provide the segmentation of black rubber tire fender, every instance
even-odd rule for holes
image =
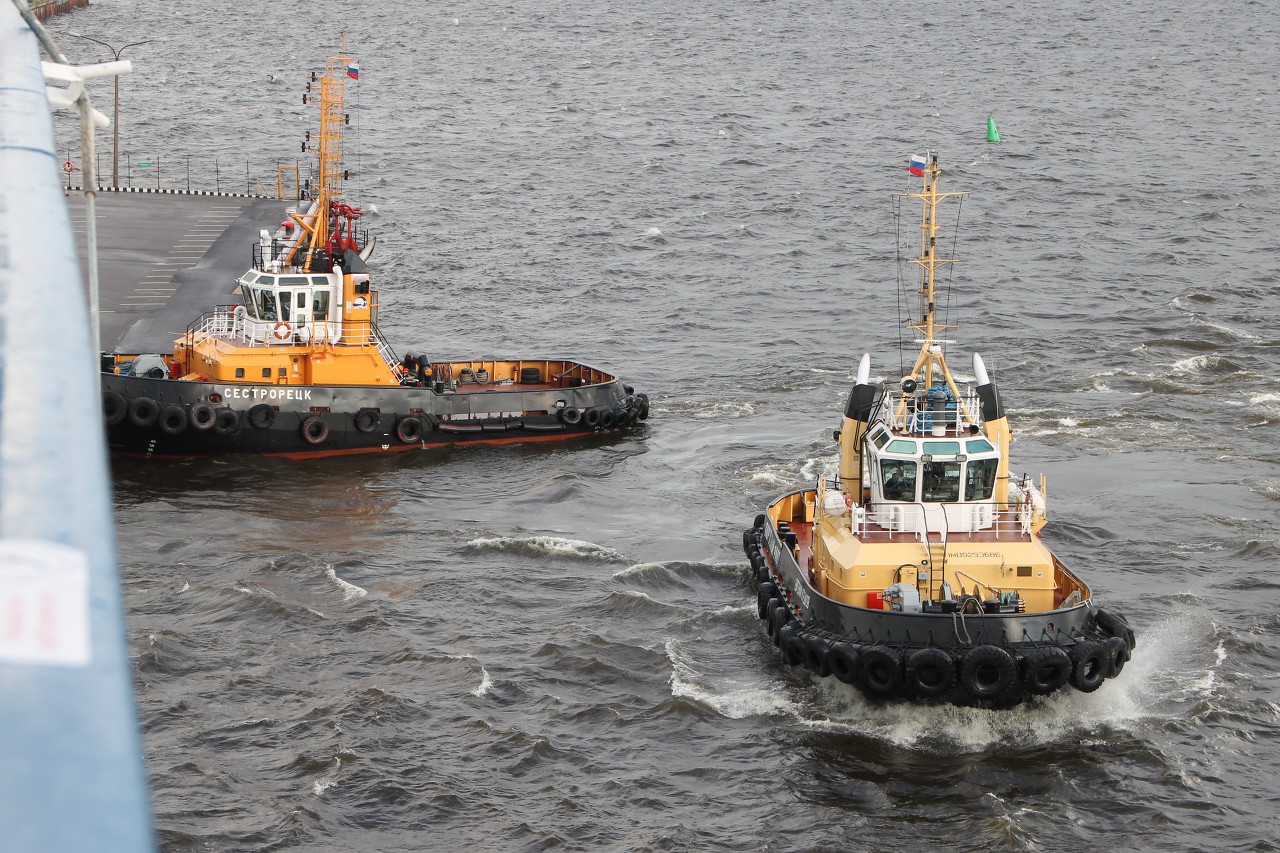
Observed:
[[[412,444],[421,441],[423,433],[423,425],[421,420],[414,416],[408,416],[398,420],[395,429],[396,436],[403,444]]]
[[[600,409],[590,408],[583,413],[583,420],[586,425],[594,429],[600,426],[602,415]]]
[[[601,413],[600,422],[601,429],[612,429],[617,423],[617,416],[613,410],[606,410]]]
[[[108,390],[103,393],[103,413],[104,421],[107,426],[115,426],[122,422],[129,414],[129,406],[124,397],[117,392]]]
[[[830,645],[829,641],[821,637],[811,636],[805,639],[802,655],[804,664],[807,669],[819,677],[824,678],[830,676],[832,672],[829,661]]]
[[[310,445],[320,445],[329,438],[329,427],[321,415],[311,415],[302,421],[300,431],[303,438]]]
[[[1122,672],[1131,655],[1128,643],[1121,637],[1112,636],[1103,645],[1104,656],[1107,664],[1107,677],[1114,678]]]
[[[571,426],[577,425],[582,421],[583,415],[581,410],[575,407],[567,406],[559,411],[559,416],[561,421],[565,424]]]
[[[1049,695],[1064,686],[1069,680],[1072,670],[1072,662],[1066,651],[1057,646],[1045,646],[1031,649],[1023,653],[1022,666],[1023,673],[1022,682],[1024,688],[1033,695]]]
[[[759,537],[758,532],[754,527],[743,531],[743,548],[749,559],[751,556],[751,549],[754,548],[759,552]]]
[[[779,645],[784,663],[788,666],[793,667],[800,666],[803,662],[804,638],[794,623],[788,622],[779,628]]]
[[[135,426],[144,427],[154,426],[158,419],[161,407],[156,401],[148,397],[137,397],[130,402],[128,410],[128,417]]]
[[[760,583],[757,588],[758,606],[758,617],[764,620],[767,616],[767,611],[769,600],[776,597],[778,593],[777,587],[771,583]]]
[[[638,394],[639,401],[638,418],[641,420],[647,420],[650,408],[649,399],[646,394]]]
[[[241,417],[239,412],[228,407],[223,407],[216,410],[213,430],[219,435],[227,436],[235,434],[239,431],[241,424]]]
[[[937,698],[946,694],[955,684],[957,679],[956,662],[952,655],[945,650],[935,647],[915,649],[907,657],[905,665],[905,681],[907,686],[914,694],[923,698]]]
[[[781,629],[791,620],[791,615],[789,610],[780,599],[772,599],[769,606],[769,632],[771,639],[775,645],[779,645]],[[772,604],[773,600],[780,602],[776,608]]]
[[[969,695],[981,700],[998,700],[1010,692],[1017,684],[1017,666],[1013,657],[1005,649],[991,645],[982,645],[968,650],[961,659],[959,667],[959,684]]]
[[[260,403],[251,407],[245,414],[245,419],[250,425],[256,429],[267,429],[274,425],[276,414],[275,408],[266,403]]]
[[[160,431],[169,436],[175,436],[185,431],[189,423],[189,418],[186,410],[178,405],[170,404],[163,407],[160,412],[157,421]]]
[[[833,675],[841,682],[852,685],[856,682],[858,661],[860,654],[857,646],[846,642],[836,642],[831,645],[828,655],[828,664]]]
[[[355,427],[358,432],[365,433],[370,433],[377,429],[381,421],[381,414],[377,409],[369,408],[360,408],[353,417]]]
[[[1136,636],[1123,615],[1117,612],[1110,611],[1099,607],[1095,614],[1095,622],[1100,630],[1112,637],[1118,637],[1124,639],[1130,649],[1136,648]]]
[[[189,425],[194,429],[200,431],[206,431],[213,428],[216,420],[216,411],[212,405],[204,401],[198,401],[190,405],[188,413]]]
[[[903,677],[901,656],[896,649],[879,645],[864,648],[859,655],[857,681],[867,692],[876,697],[887,698],[895,695],[902,689]]]
[[[1073,646],[1069,653],[1072,663],[1072,671],[1069,679],[1072,686],[1084,693],[1091,693],[1099,688],[1108,675],[1108,667],[1103,645],[1092,641],[1082,641]]]

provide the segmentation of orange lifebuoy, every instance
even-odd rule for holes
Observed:
[[[289,340],[292,334],[292,330],[288,322],[280,321],[274,327],[273,333],[276,338],[281,341]]]
[[[70,160],[66,160],[63,164],[63,170],[69,174],[74,171],[75,167],[73,162]]]
[[[851,493],[845,493],[845,499],[846,507],[851,509],[853,505],[853,499]]]

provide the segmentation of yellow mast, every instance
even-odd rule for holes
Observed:
[[[944,381],[959,405],[963,407],[962,397],[945,363],[942,340],[938,336],[942,330],[955,328],[956,324],[941,324],[936,320],[937,274],[942,267],[957,262],[956,258],[939,257],[937,243],[938,223],[937,210],[939,203],[949,198],[964,196],[968,192],[938,192],[938,181],[941,171],[938,152],[926,152],[927,163],[923,177],[923,190],[918,193],[902,194],[906,198],[922,200],[920,257],[908,260],[920,267],[919,306],[920,321],[909,325],[921,334],[921,348],[908,377],[923,376],[923,386],[926,390],[933,385],[936,379]],[[905,412],[906,396],[899,401],[899,416]]]
[[[318,83],[318,95],[309,84],[304,103],[317,104],[319,111],[319,136],[313,139],[309,132],[303,149],[315,152],[318,162],[318,179],[315,191],[315,206],[310,214],[293,214],[303,233],[284,260],[286,264],[295,263],[296,252],[304,246],[314,249],[323,248],[328,243],[330,235],[330,201],[342,197],[341,185],[343,178],[343,127],[347,119],[343,113],[347,69],[356,61],[347,56],[344,45],[343,55],[328,58],[323,76],[312,75],[312,83]],[[312,256],[309,252],[303,264],[310,271]]]

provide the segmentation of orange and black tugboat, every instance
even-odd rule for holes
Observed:
[[[168,353],[104,355],[102,383],[109,448],[114,454],[161,458],[186,458],[238,452],[300,458],[342,454],[391,452],[459,444],[555,440],[626,428],[648,416],[649,399],[604,370],[566,358],[436,359],[410,353],[398,358],[378,328],[379,302],[367,262],[375,244],[357,224],[363,212],[341,198],[345,85],[357,64],[348,56],[327,59],[324,74],[314,73],[306,100],[319,108],[319,134],[304,143],[318,158],[317,180],[307,189],[306,210],[293,213],[274,235],[264,232],[252,249],[252,267],[238,279],[242,303],[218,306],[192,323]]]
[[[923,177],[923,192],[906,195],[922,202],[918,305],[910,326],[919,333],[919,354],[897,388],[871,383],[869,355],[863,355],[837,436],[839,469],[820,476],[813,486],[778,497],[742,536],[758,589],[758,612],[785,662],[855,686],[869,697],[1003,708],[1067,687],[1090,693],[1122,671],[1136,640],[1123,615],[1096,606],[1088,585],[1047,549],[1038,535],[1046,522],[1045,479],[1010,475],[1010,426],[999,394],[979,354],[973,353],[973,385],[961,385],[947,365],[942,330],[952,327],[936,320],[935,272],[955,260],[938,256],[938,204],[959,193],[938,192],[938,156],[912,157],[910,171]]]

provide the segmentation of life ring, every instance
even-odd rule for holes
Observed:
[[[853,497],[851,493],[845,493],[844,496],[845,503],[847,508],[851,509],[853,505]]]
[[[216,410],[215,419],[213,425],[213,429],[216,434],[224,436],[234,434],[238,432],[240,427],[240,416],[239,412],[230,408],[224,407]]]
[[[837,679],[846,684],[854,684],[856,680],[859,652],[857,646],[844,642],[838,642],[831,645],[828,655],[828,664],[832,673]]]
[[[568,406],[561,410],[559,414],[562,421],[567,425],[573,426],[581,422],[583,416],[581,410],[575,407]]]
[[[1030,693],[1036,695],[1049,695],[1067,683],[1072,670],[1072,663],[1066,652],[1058,646],[1045,646],[1026,651],[1023,656],[1023,686]]]
[[[763,582],[758,585],[758,616],[762,619],[766,618],[768,605],[769,600],[777,596],[778,591],[776,586],[770,582]]]
[[[201,400],[191,404],[188,415],[189,425],[196,430],[206,431],[214,426],[216,415],[215,409],[208,403]]]
[[[103,410],[105,425],[110,426],[117,425],[127,417],[129,412],[129,407],[124,397],[117,392],[108,390],[103,393]]]
[[[601,423],[602,413],[597,409],[591,408],[586,410],[583,416],[586,425],[594,429],[598,427]]]
[[[302,436],[308,444],[315,445],[323,443],[329,437],[329,426],[320,415],[312,415],[303,421],[300,428]]]
[[[374,431],[380,423],[381,418],[380,413],[377,409],[369,408],[363,408],[358,410],[354,417],[354,425],[359,432],[366,433]]]
[[[830,676],[832,672],[829,661],[830,643],[822,637],[810,636],[804,643],[802,654],[804,666],[819,677],[824,678]]]
[[[1102,644],[1091,641],[1083,641],[1073,646],[1069,653],[1072,663],[1070,682],[1080,692],[1089,693],[1098,689],[1108,675],[1108,666]]]
[[[1128,644],[1122,637],[1111,637],[1103,645],[1104,657],[1106,661],[1108,677],[1116,677],[1121,673],[1131,656]]]
[[[955,661],[950,653],[936,646],[914,650],[907,658],[905,666],[905,681],[908,688],[916,695],[923,698],[938,698],[947,693],[954,685],[957,678]]]
[[[275,338],[281,341],[286,341],[290,339],[292,335],[292,329],[289,323],[281,321],[276,323],[273,329],[273,334]]]
[[[187,428],[189,421],[187,411],[180,406],[171,404],[163,407],[160,412],[157,420],[160,431],[167,435],[174,436],[180,434]]]
[[[68,174],[72,173],[75,168],[73,161],[69,160],[65,160],[62,166],[63,170]]]
[[[885,646],[875,645],[862,650],[858,657],[857,680],[866,691],[874,697],[887,698],[897,693],[902,685],[903,675],[900,655],[896,650]]]
[[[423,433],[423,428],[422,421],[415,417],[409,416],[400,419],[396,424],[395,431],[397,437],[403,444],[412,444],[420,441]]]
[[[1017,679],[1017,666],[1012,656],[1002,648],[991,645],[984,645],[968,650],[961,659],[959,670],[959,684],[973,697],[980,700],[998,700],[1014,687]]]
[[[276,410],[270,405],[263,402],[252,407],[248,410],[246,415],[247,419],[252,426],[257,429],[268,429],[273,425],[276,417]]]
[[[149,427],[155,424],[160,414],[160,405],[149,397],[139,397],[132,400],[129,405],[128,415],[131,422],[138,427]]]
[[[240,305],[236,305],[233,310],[233,319],[238,322],[243,322],[247,315],[247,308],[242,304]]]

